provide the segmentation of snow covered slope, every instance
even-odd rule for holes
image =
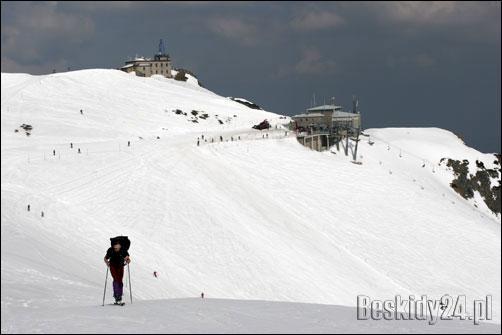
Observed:
[[[492,158],[452,141],[442,140],[455,135],[439,129],[368,129],[373,145],[361,140],[358,155],[362,165],[352,164],[342,151],[317,153],[302,146],[281,128],[279,115],[249,108],[191,84],[163,78],[140,78],[112,70],[89,70],[43,76],[2,73],[1,141],[2,330],[14,329],[24,322],[20,310],[59,309],[70,303],[85,306],[100,304],[105,273],[103,258],[111,236],[123,234],[131,237],[133,295],[140,300],[192,297],[204,292],[209,297],[319,303],[355,306],[357,294],[386,299],[409,294],[434,296],[467,294],[469,301],[493,294],[494,321],[500,324],[500,221],[496,216],[482,208],[476,208],[449,187],[453,173],[436,165],[439,157],[474,155],[488,164]],[[266,118],[275,126],[266,136],[250,127]],[[28,137],[21,124],[33,126]]]
[[[120,138],[135,140],[140,136],[144,137],[214,129],[222,129],[220,120],[226,128],[244,127],[253,122],[278,116],[261,110],[250,113],[250,109],[188,82],[177,81],[159,76],[143,78],[116,70],[85,70],[37,77],[23,74],[2,74],[2,134],[12,136],[4,136],[3,148],[20,143],[18,134],[13,131],[23,123],[33,124],[34,128],[32,134],[35,138],[34,142],[38,145],[45,143],[51,144],[88,141],[97,142]],[[207,120],[199,118],[204,112],[208,114]],[[188,115],[173,113],[176,108]],[[198,112],[196,119],[192,113],[193,109]],[[83,115],[79,114],[82,108]]]
[[[470,321],[439,321],[432,326],[422,320],[411,320],[396,322],[373,320],[355,320],[356,311],[354,307],[264,301],[187,298],[149,301],[141,301],[125,307],[108,306],[67,306],[62,308],[21,310],[18,323],[8,328],[2,328],[2,333],[30,333],[35,329],[37,333],[114,333],[118,334],[131,333],[205,333],[209,334],[222,333],[341,333],[470,333],[500,333],[500,325],[485,323],[475,325]]]
[[[449,131],[437,128],[386,128],[382,129],[371,129],[364,131],[369,136],[367,141],[363,143],[363,147],[370,142],[374,142],[378,148],[386,147],[388,152],[378,160],[391,159],[394,163],[410,165],[411,171],[415,172],[417,166],[421,166],[426,175],[433,176],[439,181],[449,186],[454,178],[454,171],[446,165],[446,160],[451,159],[460,161],[467,160],[468,174],[474,174],[481,169],[476,166],[476,161],[483,162],[484,168],[492,170],[497,176],[490,178],[491,185],[500,187],[501,173],[500,162],[496,155],[483,153],[466,146],[461,139]],[[474,197],[468,201],[486,214],[500,221],[500,213],[495,213],[488,208],[478,191],[474,191]]]

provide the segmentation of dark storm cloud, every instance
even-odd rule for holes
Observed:
[[[500,151],[500,2],[320,2],[288,3],[220,2],[125,2],[2,2],[2,72],[49,73],[54,67],[58,70],[98,67],[118,67],[129,56],[154,54],[159,38],[167,39],[167,47],[175,66],[192,69],[207,87],[223,95],[244,96],[277,113],[292,114],[298,113],[308,106],[315,91],[318,103],[335,95],[337,102],[349,107],[352,94],[359,94],[364,127],[401,126],[436,126],[449,129],[463,136],[469,144],[485,151]]]

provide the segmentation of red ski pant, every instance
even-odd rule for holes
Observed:
[[[114,297],[121,297],[123,294],[123,282],[124,266],[122,265],[110,264],[110,271],[113,279],[113,283]]]

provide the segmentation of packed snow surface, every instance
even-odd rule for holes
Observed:
[[[490,167],[494,157],[467,147],[452,133],[438,128],[403,128],[369,129],[359,144],[357,159],[362,165],[353,164],[342,148],[320,153],[304,147],[281,125],[290,121],[272,113],[248,108],[193,84],[159,77],[141,78],[113,70],[90,70],[40,76],[1,73],[1,278],[2,332],[67,331],[68,320],[54,323],[54,318],[70,319],[81,312],[90,318],[78,320],[78,331],[92,330],[97,306],[101,303],[106,266],[102,261],[111,236],[128,235],[131,240],[131,282],[138,313],[147,313],[150,300],[194,297],[203,292],[209,297],[222,299],[259,300],[355,306],[357,294],[391,300],[396,294],[438,297],[446,293],[454,296],[465,294],[468,302],[493,295],[493,322],[500,323],[500,217],[459,197],[449,186],[453,173],[438,165],[440,157],[479,159]],[[268,118],[273,129],[261,132],[250,127]],[[158,331],[154,318],[142,331]],[[21,124],[33,126],[28,137]],[[327,312],[323,325],[332,324]],[[239,308],[251,308],[244,301]],[[107,304],[113,299],[108,291]]]
[[[2,329],[2,333],[76,333],[80,332],[91,333],[113,333],[117,334],[132,333],[142,334],[147,333],[280,333],[434,333],[500,333],[500,325],[485,323],[476,326],[470,321],[438,321],[433,326],[422,320],[391,321],[373,320],[355,320],[356,311],[354,307],[284,302],[214,299],[187,298],[181,299],[141,301],[123,307],[110,305],[101,306],[83,305],[73,305],[60,308],[42,309],[23,309],[18,317],[20,322],[10,328]]]

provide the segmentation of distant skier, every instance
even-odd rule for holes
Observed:
[[[238,140],[241,140],[240,134],[238,137]]]
[[[73,143],[70,143],[70,147],[72,150],[73,146]]]
[[[201,138],[202,139],[204,139],[204,135],[202,133]]]
[[[27,211],[30,211],[30,204],[28,204],[27,207]]]
[[[53,150],[53,155],[54,157],[56,152],[54,148]]]
[[[104,260],[106,264],[110,269],[111,274],[113,278],[113,283],[114,297],[117,304],[121,303],[123,292],[123,285],[124,265],[130,263],[130,259],[129,254],[126,250],[121,250],[122,248],[120,242],[115,242],[115,244],[107,250]]]
[[[224,137],[220,136],[220,142],[223,142],[223,138]]]
[[[84,110],[80,109],[80,114],[83,115],[83,111]]]
[[[198,138],[197,140],[197,146],[201,145],[200,144],[200,142]]]
[[[44,215],[44,212],[42,210],[41,212],[41,216],[43,219]]]
[[[127,145],[128,143],[128,147],[130,147],[130,141],[128,141]]]
[[[154,271],[153,274],[156,279],[158,276],[158,275],[157,271]]]
[[[214,138],[211,138],[211,143],[214,143]]]
[[[201,299],[204,299],[204,292],[201,292]]]
[[[79,147],[78,149],[78,154],[82,153],[81,152],[81,149]]]

